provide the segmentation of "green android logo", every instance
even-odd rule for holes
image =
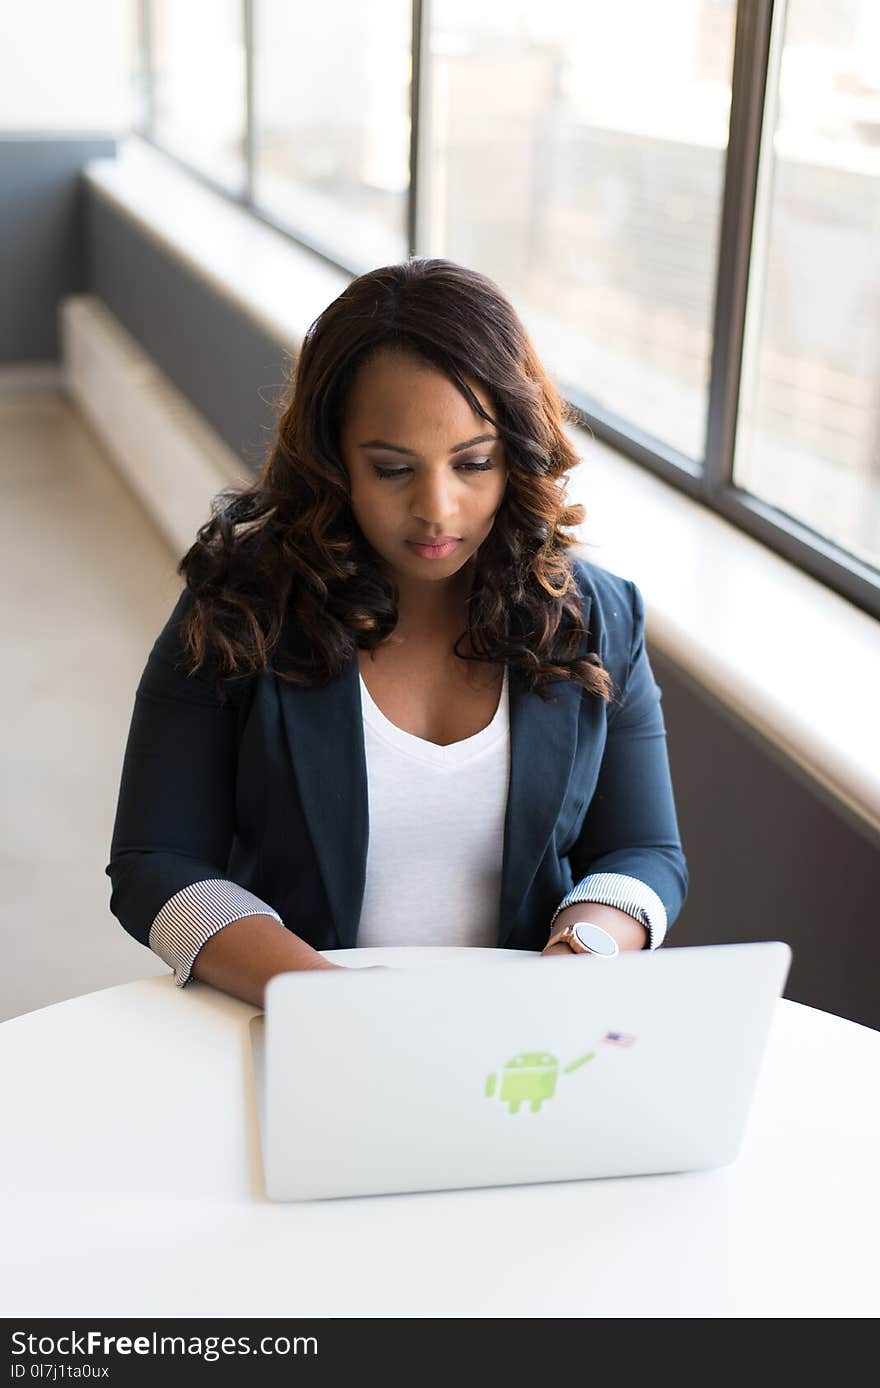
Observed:
[[[538,1112],[543,1101],[554,1097],[559,1071],[559,1062],[553,1055],[543,1052],[523,1052],[514,1057],[503,1067],[498,1097],[509,1105],[508,1112],[517,1113],[522,1103],[528,1103],[532,1112]],[[594,1058],[595,1052],[590,1051],[564,1068],[563,1073],[570,1073]],[[492,1073],[486,1078],[485,1097],[494,1097],[498,1078],[496,1073]]]
[[[516,1114],[523,1103],[528,1103],[531,1112],[539,1112],[543,1101],[554,1097],[559,1073],[559,1063],[556,1057],[544,1051],[521,1052],[507,1062],[501,1072],[500,1089],[497,1073],[491,1073],[486,1079],[484,1097],[494,1097],[498,1088],[498,1099],[508,1104],[508,1113]],[[607,1032],[598,1044],[619,1048],[629,1048],[635,1044],[636,1036],[617,1032]],[[595,1058],[597,1047],[575,1059],[561,1070],[563,1074],[570,1074]]]

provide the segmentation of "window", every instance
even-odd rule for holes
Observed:
[[[280,224],[294,229],[342,263],[360,259],[365,269],[407,258],[407,200],[409,188],[411,7],[406,0],[379,0],[353,5],[347,0],[323,0],[317,7],[308,0],[259,0],[254,13],[254,87],[255,123],[254,202]]]
[[[772,100],[767,105],[750,287],[734,481],[800,521],[880,569],[880,9],[874,0],[840,0],[833,6],[813,0],[789,0],[786,17],[778,26],[771,63]]]
[[[559,386],[595,434],[875,615],[880,615],[880,11],[877,0],[560,0],[322,0],[143,0],[144,135],[268,221],[352,275],[414,254],[452,257],[492,276],[514,301]]]
[[[235,0],[153,0],[149,13],[148,37],[152,78],[152,134],[155,141],[232,193],[241,194],[245,186],[245,53],[242,5]]]
[[[419,188],[429,210],[423,225],[428,251],[468,263],[494,277],[512,298],[555,376],[623,418],[636,418],[645,429],[696,461],[703,457],[718,235],[729,112],[735,5],[711,0],[641,0],[609,7],[606,0],[520,0],[502,5],[464,0],[434,0],[431,9],[428,104],[429,155]]]

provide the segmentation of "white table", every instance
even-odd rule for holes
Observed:
[[[337,1317],[354,1316],[869,1317],[880,1312],[876,1258],[880,1227],[877,1175],[880,1165],[880,1033],[793,1002],[779,1002],[742,1149],[736,1163],[713,1171],[291,1204],[270,1203],[264,1195],[247,1026],[256,1009],[199,983],[177,990],[168,976],[110,988],[9,1020],[0,1026],[0,1229],[0,1315],[8,1317]],[[394,962],[399,950],[327,953],[348,963]],[[439,962],[456,951],[431,951]],[[482,965],[497,952],[479,951]]]

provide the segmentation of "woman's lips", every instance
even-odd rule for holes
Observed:
[[[417,554],[426,559],[441,559],[452,553],[459,541],[455,538],[435,544],[426,543],[409,540],[407,542]]]

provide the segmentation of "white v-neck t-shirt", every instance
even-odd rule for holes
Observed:
[[[470,737],[443,747],[400,729],[381,712],[359,675],[368,784],[369,834],[365,891],[358,933],[358,946],[432,945],[497,947],[503,840],[510,767],[508,672],[506,666],[498,707],[490,725]]]

